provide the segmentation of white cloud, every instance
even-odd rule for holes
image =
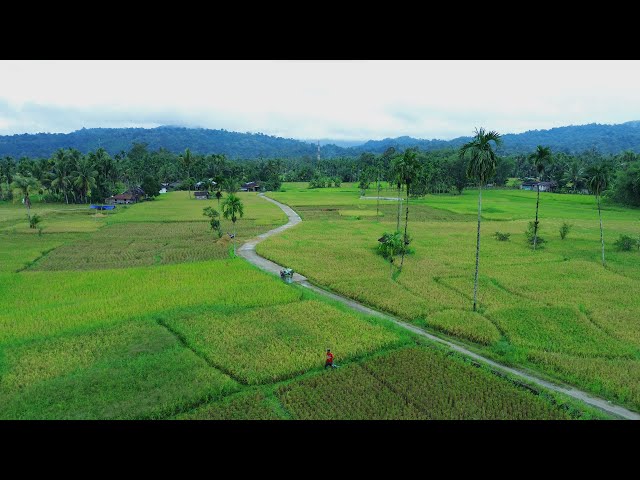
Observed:
[[[46,131],[67,132],[83,127],[148,126],[172,124],[257,132],[296,138],[368,139],[409,135],[421,138],[450,138],[471,134],[477,125],[507,133],[585,123],[619,123],[640,118],[640,61],[0,61],[0,134]]]

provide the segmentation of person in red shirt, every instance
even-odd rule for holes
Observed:
[[[329,367],[336,368],[336,367],[333,363],[333,359],[334,355],[331,353],[330,349],[327,349],[326,356],[325,368]]]

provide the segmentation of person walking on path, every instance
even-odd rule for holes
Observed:
[[[331,352],[330,349],[327,349],[326,354],[326,356],[325,369],[328,367],[335,368],[339,367],[336,365],[334,365],[333,360],[334,356]]]

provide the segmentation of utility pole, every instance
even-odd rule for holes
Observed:
[[[318,139],[317,148],[317,160],[319,163],[320,159],[320,144]]]

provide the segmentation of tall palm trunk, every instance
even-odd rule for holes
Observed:
[[[237,221],[233,220],[234,232],[234,258],[236,255],[236,222]]]
[[[400,185],[397,190],[398,207],[397,212],[397,224],[396,231],[399,231],[399,227],[401,208],[401,201],[402,203],[401,196],[401,190]]]
[[[31,223],[30,208],[31,204],[30,199],[28,193],[26,193],[26,194],[24,197],[24,203],[27,210],[27,213],[29,222],[29,226],[31,227]]]
[[[405,254],[407,247],[407,230],[409,210],[409,185],[406,186],[407,193],[406,198],[406,205],[405,224],[403,240],[403,244],[401,261],[400,270],[402,270]]]
[[[378,173],[377,184],[377,202],[376,219],[379,223],[379,212],[380,194],[380,186],[381,188],[379,175]]]
[[[603,238],[603,229],[601,212],[600,203],[600,196],[598,195],[596,196],[597,202],[599,215],[600,227],[600,231],[602,250],[602,262],[603,266],[606,266],[605,259],[604,241]]]
[[[474,283],[473,311],[475,312],[477,309],[477,292],[478,282],[479,262],[480,240],[481,213],[481,194],[482,188],[480,183],[479,189],[478,210],[477,237],[476,248],[475,276]]]
[[[538,219],[539,198],[540,189],[538,184],[537,186],[537,196],[536,209],[536,213],[534,225],[534,242],[533,247],[536,251],[537,241]]]

